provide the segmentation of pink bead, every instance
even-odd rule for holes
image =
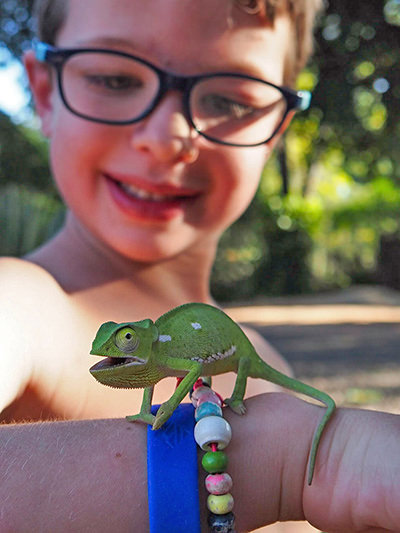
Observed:
[[[191,395],[191,400],[195,408],[197,405],[199,399],[202,394],[204,394],[205,389],[209,389],[209,387],[201,386],[194,389]]]
[[[206,402],[206,401],[210,402],[215,403],[221,407],[223,403],[220,396],[216,393],[209,387],[203,386],[195,389],[191,396],[191,400],[194,406],[197,407],[202,403]]]
[[[206,478],[205,482],[206,490],[210,493],[216,495],[220,495],[228,493],[231,489],[233,484],[231,476],[227,473],[218,473],[216,474],[209,474]]]
[[[207,402],[215,403],[221,407],[222,406],[222,402],[220,396],[211,389],[208,389],[208,391],[206,390],[202,393],[198,399],[197,407],[201,405],[202,403]]]
[[[200,397],[198,402],[198,406],[205,402],[210,402],[215,403],[221,407],[222,407],[223,402],[220,396],[216,393],[210,389],[210,391],[207,395],[206,393]]]

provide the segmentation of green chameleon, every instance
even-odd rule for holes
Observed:
[[[335,404],[332,398],[325,393],[281,373],[270,366],[261,359],[240,327],[221,310],[210,305],[199,303],[190,303],[175,308],[164,314],[154,322],[148,319],[137,322],[118,324],[114,322],[104,323],[98,331],[92,345],[91,354],[108,357],[90,368],[90,372],[100,383],[117,388],[145,388],[139,414],[125,417],[130,421],[139,421],[152,425],[152,429],[158,429],[166,422],[200,376],[211,376],[234,371],[237,376],[232,396],[224,402],[236,413],[244,414],[246,410],[243,401],[248,377],[261,378],[297,392],[313,397],[326,405],[327,409],[315,433],[310,454],[308,484],[312,481],[317,450],[322,432],[335,409]],[[183,378],[169,400],[163,403],[155,416],[151,413],[151,407],[154,385],[166,376],[174,376]]]

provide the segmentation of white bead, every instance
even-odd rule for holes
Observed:
[[[197,443],[203,450],[208,451],[212,450],[210,444],[215,443],[218,445],[218,450],[224,449],[230,442],[232,435],[231,427],[225,419],[217,416],[209,416],[199,420],[195,425],[194,436]]]

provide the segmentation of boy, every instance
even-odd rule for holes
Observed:
[[[91,361],[87,355],[96,330],[103,321],[133,321],[148,317],[155,319],[170,308],[191,301],[210,302],[209,276],[220,234],[246,209],[256,190],[263,165],[294,112],[293,95],[278,88],[293,81],[308,52],[315,2],[287,3],[268,9],[269,18],[263,12],[252,14],[229,0],[201,2],[157,2],[157,9],[138,3],[89,0],[83,3],[71,2],[38,1],[39,37],[49,45],[35,55],[33,51],[26,53],[25,63],[42,128],[50,143],[50,156],[54,179],[69,209],[65,225],[56,237],[24,260],[2,259],[1,267],[4,318],[2,325],[4,375],[8,375],[0,390],[0,405],[4,421],[53,417],[71,419],[126,415],[125,399],[135,411],[142,391],[116,391],[99,387],[88,372]],[[214,75],[198,80],[189,93],[176,86],[159,95],[158,69],[176,75],[175,85],[185,76]],[[252,341],[270,364],[288,373],[287,364],[253,331],[247,331]],[[225,376],[214,381],[221,394],[229,396],[233,381]],[[163,401],[170,393],[173,381],[159,384],[155,401]],[[248,395],[266,390],[262,381],[249,384]],[[249,75],[275,85],[251,80]],[[62,50],[75,50],[68,58]]]
[[[0,406],[3,422],[121,417],[139,410],[142,391],[104,389],[87,372],[93,361],[87,355],[95,333],[102,321],[133,321],[148,317],[155,319],[170,308],[190,301],[212,302],[208,281],[220,234],[242,214],[254,196],[265,161],[297,109],[306,105],[305,96],[283,88],[292,84],[310,53],[312,24],[319,0],[248,2],[225,0],[87,0],[37,1],[40,46],[25,55],[25,64],[44,135],[48,136],[53,177],[69,209],[65,225],[55,238],[23,260],[5,258],[0,261],[0,286],[2,298],[0,377]],[[255,331],[245,330],[258,351],[271,365],[288,374],[287,365]],[[174,380],[165,380],[156,387],[155,403],[164,402],[172,393]],[[215,389],[224,397],[230,396],[234,380],[222,375],[214,380]],[[261,381],[249,381],[247,396],[274,389]]]

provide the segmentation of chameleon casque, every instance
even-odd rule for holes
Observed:
[[[310,453],[308,483],[312,481],[317,451],[322,432],[335,409],[335,404],[332,398],[325,393],[281,373],[270,366],[259,357],[248,338],[237,324],[221,310],[210,305],[199,303],[190,303],[175,308],[164,314],[154,322],[149,319],[128,323],[107,322],[100,326],[92,345],[91,354],[107,357],[91,367],[90,372],[100,383],[117,388],[145,388],[139,414],[125,417],[130,421],[139,421],[152,425],[152,429],[159,429],[169,418],[200,376],[211,376],[234,371],[237,375],[232,396],[224,401],[234,412],[243,415],[246,411],[243,401],[248,377],[260,378],[314,398],[325,404],[327,408],[323,417],[315,432]],[[163,403],[155,416],[151,412],[151,404],[155,383],[168,376],[174,376],[183,378],[169,400]]]

